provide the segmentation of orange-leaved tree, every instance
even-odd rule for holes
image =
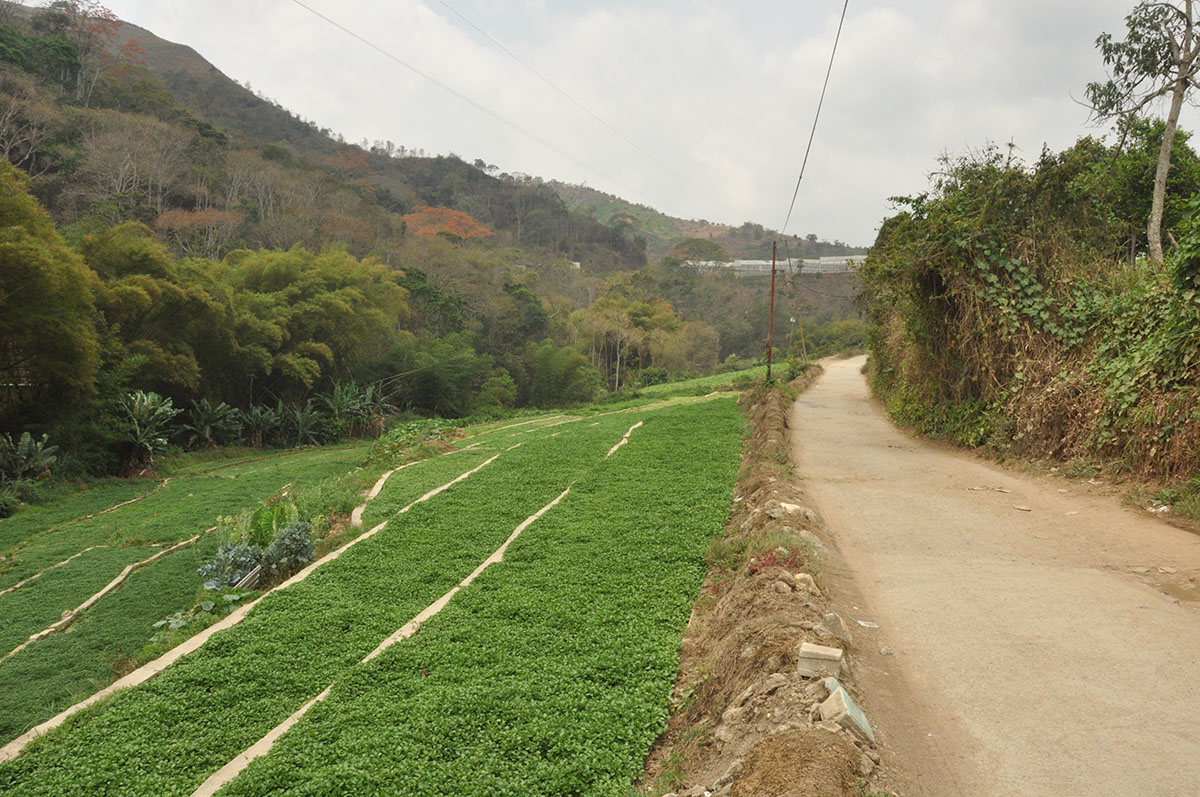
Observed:
[[[402,217],[409,231],[419,235],[442,235],[458,242],[470,239],[485,239],[492,236],[493,232],[469,214],[448,208],[421,206]]]

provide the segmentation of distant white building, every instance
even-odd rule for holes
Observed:
[[[792,260],[792,269],[798,267],[801,274],[852,273],[866,260],[866,255],[844,255],[842,256],[829,256],[816,259]],[[693,264],[701,271],[714,271],[720,268],[732,269],[738,276],[747,277],[769,276],[771,272],[771,260],[734,260],[726,262],[711,261]],[[788,266],[787,259],[776,260],[777,271],[786,273]]]

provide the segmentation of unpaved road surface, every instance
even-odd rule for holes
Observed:
[[[897,788],[906,795],[1200,795],[1200,619],[1194,578],[1200,578],[1200,538],[1130,509],[1084,485],[1016,473],[965,454],[915,440],[896,430],[869,396],[858,359],[826,362],[826,374],[797,401],[792,414],[793,445],[808,497],[833,532],[826,583],[850,618],[880,624],[876,630],[851,622],[865,707],[878,729],[888,759],[898,764]]]

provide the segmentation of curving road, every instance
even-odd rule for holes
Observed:
[[[1094,486],[1013,472],[964,453],[909,438],[894,428],[868,393],[858,359],[825,362],[826,374],[796,402],[791,419],[794,453],[810,502],[824,516],[837,550],[829,551],[826,583],[845,616],[878,624],[878,630],[851,623],[865,706],[897,771],[895,787],[905,795],[1200,795],[1200,606],[1200,538],[1129,508]]]

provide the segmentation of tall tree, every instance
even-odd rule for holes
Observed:
[[[1096,41],[1110,76],[1107,81],[1090,83],[1086,89],[1086,95],[1096,117],[1102,119],[1137,116],[1143,112],[1156,100],[1167,97],[1170,103],[1157,165],[1150,217],[1147,231],[1151,262],[1161,264],[1163,260],[1162,221],[1167,179],[1178,120],[1183,102],[1190,91],[1197,87],[1197,73],[1200,69],[1200,38],[1197,34],[1196,8],[1192,0],[1177,2],[1148,2],[1142,0],[1126,18],[1127,37],[1121,41],[1114,40],[1111,34],[1102,33]]]
[[[68,248],[45,211],[30,194],[30,178],[6,162],[0,161],[0,427],[45,422],[51,415],[79,407],[93,395],[98,345],[91,317],[94,311],[91,286],[95,278],[78,256]]]

